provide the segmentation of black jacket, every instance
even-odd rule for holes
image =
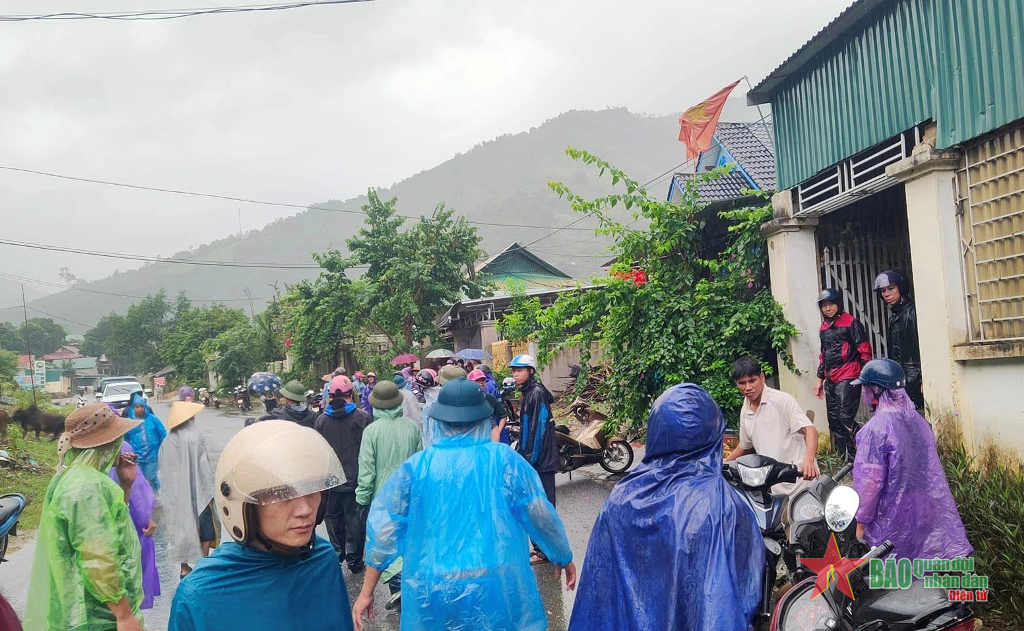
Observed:
[[[891,308],[887,345],[888,358],[899,363],[904,370],[908,385],[920,384],[922,380],[921,369],[921,360],[915,302],[908,299]]]
[[[314,428],[322,435],[333,448],[341,463],[347,482],[336,489],[340,491],[354,491],[358,484],[358,461],[363,431],[373,420],[372,416],[357,407],[347,412],[348,405],[334,411],[332,402],[325,411],[317,417]]]
[[[520,418],[522,433],[516,450],[540,473],[558,472],[559,460],[554,421],[550,406],[553,401],[553,397],[543,384],[536,379],[530,379],[520,388],[522,395],[520,410]]]
[[[304,427],[313,428],[317,419],[317,414],[307,406],[303,412],[298,412],[293,410],[287,405],[279,405],[271,411],[258,419],[257,422],[268,420],[287,420],[295,422]]]

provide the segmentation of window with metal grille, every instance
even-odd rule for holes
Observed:
[[[1024,339],[1024,124],[1008,131],[1000,132],[967,148],[957,178],[960,220],[959,224],[964,284],[971,342],[1003,341]]]

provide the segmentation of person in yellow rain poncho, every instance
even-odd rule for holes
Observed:
[[[142,629],[139,609],[143,597],[140,544],[126,501],[138,471],[133,457],[120,455],[123,435],[142,421],[118,417],[104,404],[98,403],[79,408],[68,416],[58,446],[58,471],[49,485],[44,499],[23,627],[28,631],[137,631]],[[120,486],[108,477],[107,472],[116,465]]]

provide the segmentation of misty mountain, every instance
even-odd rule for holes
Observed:
[[[415,216],[429,214],[440,201],[473,221],[503,224],[527,224],[552,228],[478,226],[483,249],[492,254],[515,241],[527,244],[578,218],[567,203],[548,190],[547,181],[563,181],[581,195],[596,196],[609,193],[610,179],[599,180],[597,170],[567,158],[566,146],[587,150],[621,168],[642,183],[662,175],[685,160],[685,147],[677,141],[678,127],[675,117],[647,117],[620,108],[601,111],[570,111],[524,133],[506,135],[481,144],[433,168],[417,174],[383,190],[381,197],[398,196],[398,213]],[[80,287],[33,300],[29,305],[60,318],[69,331],[82,333],[109,312],[123,312],[134,300],[163,289],[172,300],[182,290],[194,301],[222,301],[239,306],[259,311],[275,289],[318,274],[316,270],[272,269],[185,265],[160,262],[113,275]],[[343,201],[331,200],[238,237],[225,238],[174,256],[181,259],[288,264],[312,264],[311,253],[334,247],[345,250],[345,240],[355,234],[363,224],[359,214],[327,211],[323,209],[358,211],[366,196]],[[600,264],[607,260],[607,237],[596,238],[592,231],[566,230],[538,242],[531,250],[574,277],[584,279],[600,271]],[[667,176],[649,188],[654,196],[666,195],[669,182]],[[15,320],[10,310],[0,312],[0,319]],[[575,227],[593,227],[594,221],[588,219]],[[0,285],[0,295],[8,295]]]

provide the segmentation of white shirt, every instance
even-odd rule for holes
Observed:
[[[748,400],[744,400],[740,417],[740,428],[739,447],[774,459],[783,463],[802,465],[806,452],[805,436],[800,433],[801,429],[813,425],[794,397],[786,393],[766,386],[763,391],[760,404],[756,412],[752,411]],[[777,494],[789,494],[797,486],[794,482],[774,485],[772,491]]]

